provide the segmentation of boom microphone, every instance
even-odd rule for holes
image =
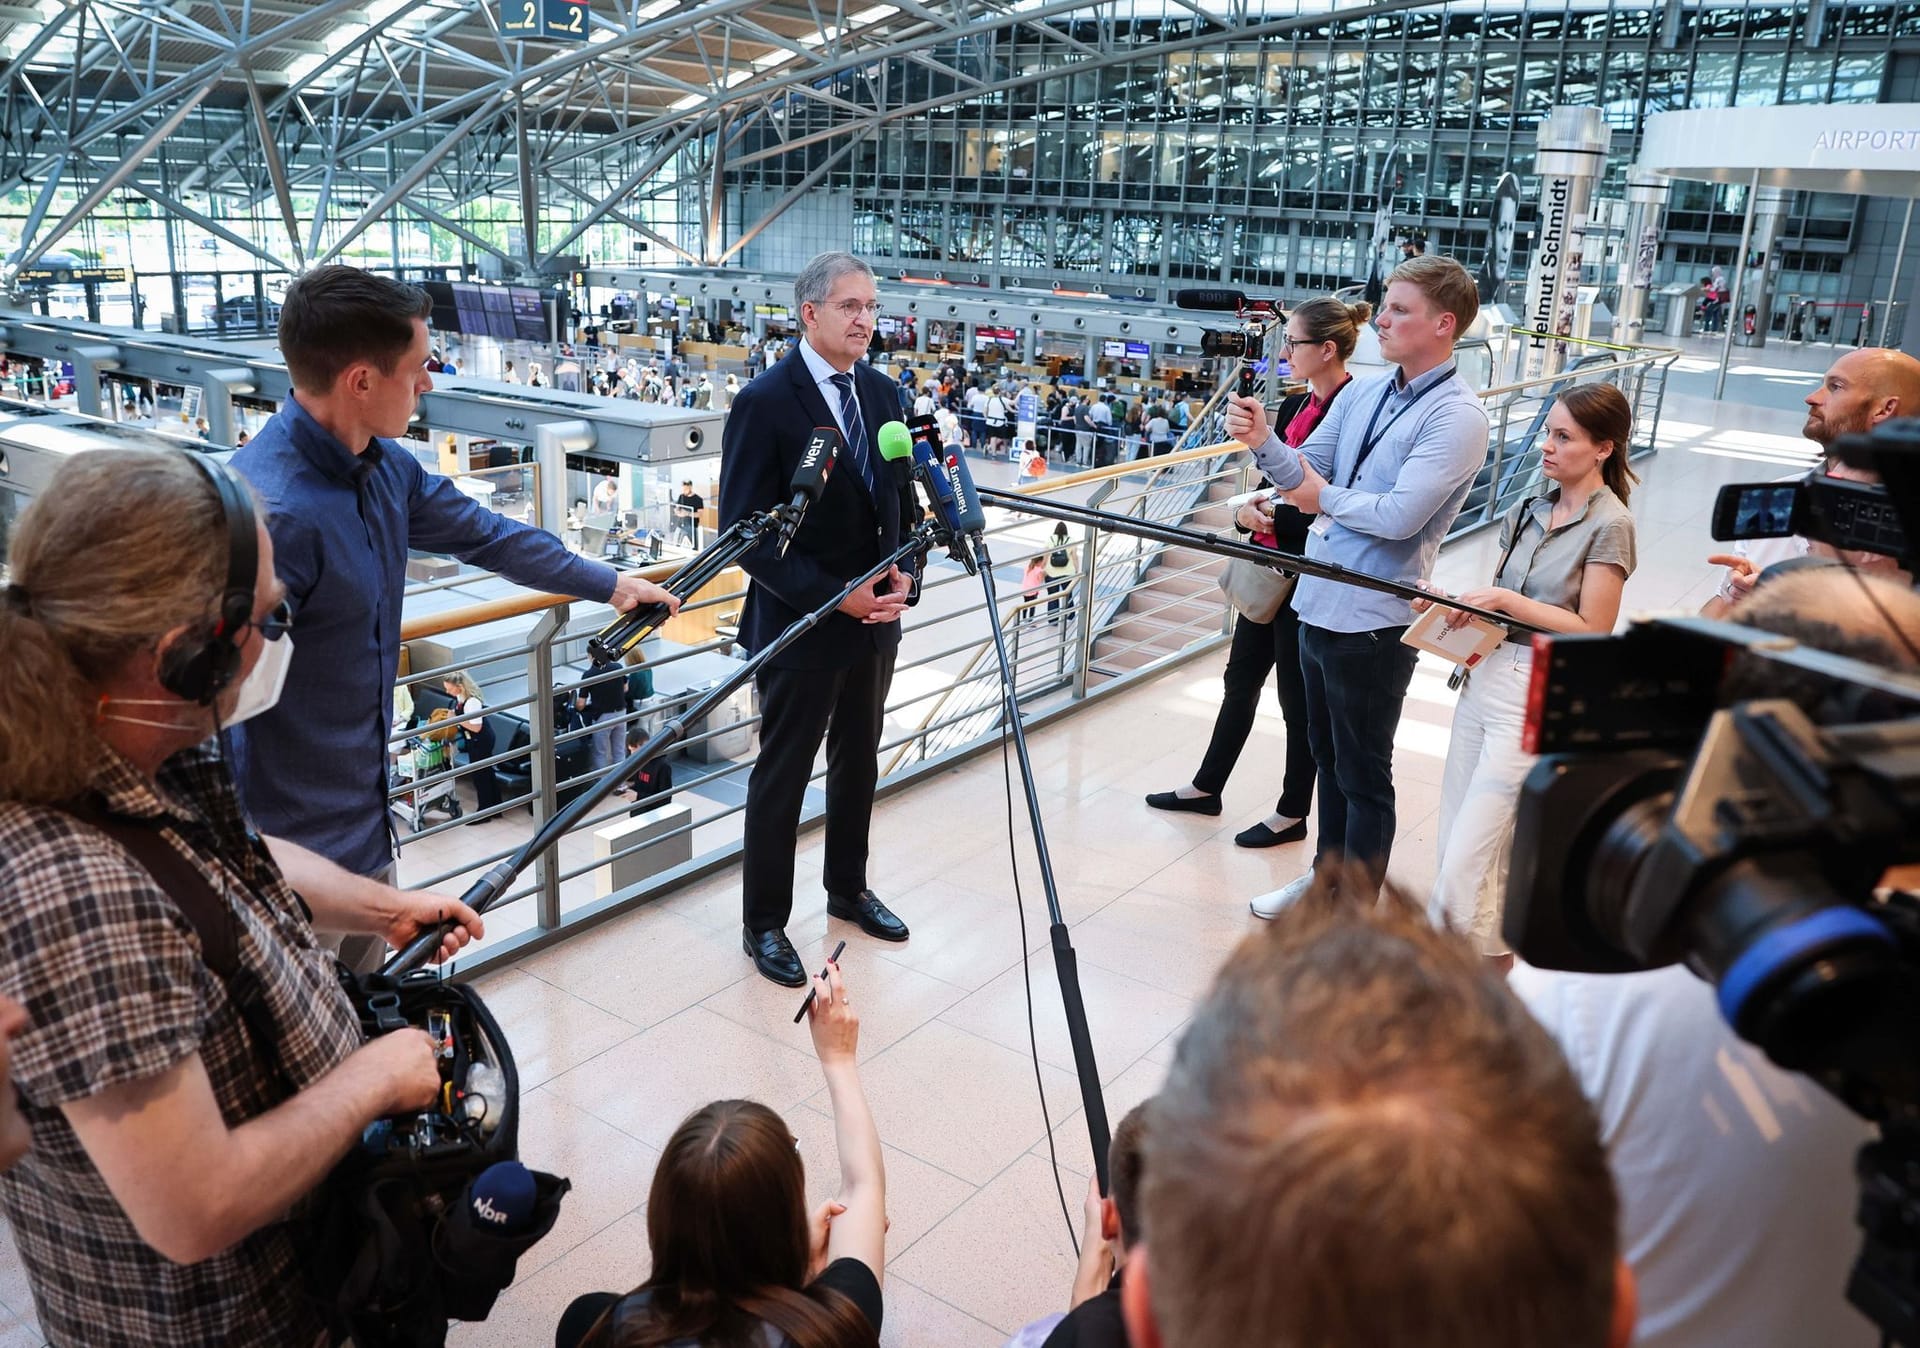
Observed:
[[[1178,308],[1189,310],[1239,312],[1248,306],[1247,296],[1237,290],[1222,288],[1192,288],[1178,290],[1175,295],[1175,302]]]
[[[827,426],[814,429],[790,482],[790,500],[784,508],[779,535],[778,553],[783,557],[811,504],[818,500],[832,471],[845,442],[837,427]]]

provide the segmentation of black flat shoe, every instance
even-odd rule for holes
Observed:
[[[1146,804],[1155,809],[1179,812],[1188,812],[1217,817],[1222,811],[1221,798],[1217,795],[1209,795],[1193,798],[1182,797],[1175,791],[1149,793],[1145,798]]]
[[[863,932],[879,939],[895,942],[906,941],[909,935],[908,927],[885,906],[871,890],[862,890],[857,896],[828,895],[827,912],[830,917],[857,923]]]
[[[1235,843],[1239,846],[1249,848],[1262,848],[1303,841],[1307,837],[1306,822],[1304,818],[1283,830],[1273,831],[1264,820],[1236,834]]]
[[[759,973],[770,980],[788,987],[801,987],[807,985],[808,977],[795,950],[782,928],[759,933],[743,928],[742,948],[752,959]]]

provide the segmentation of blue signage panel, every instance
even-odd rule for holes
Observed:
[[[589,35],[589,0],[501,0],[501,24],[506,36],[522,40],[540,39],[586,43]]]

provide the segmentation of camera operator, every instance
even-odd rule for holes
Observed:
[[[1618,1257],[1615,1190],[1593,1113],[1553,1043],[1459,935],[1431,928],[1418,906],[1389,883],[1374,904],[1353,897],[1376,882],[1363,868],[1326,866],[1313,891],[1238,945],[1181,1037],[1165,1084],[1148,1106],[1140,1239],[1129,1251],[1121,1299],[1134,1348],[1212,1348],[1216,1345],[1419,1345],[1430,1348],[1623,1348],[1633,1335],[1633,1277]]]
[[[1317,519],[1309,532],[1308,557],[1408,584],[1428,577],[1442,540],[1486,458],[1489,424],[1477,395],[1452,362],[1454,345],[1478,314],[1477,286],[1457,261],[1420,256],[1402,263],[1391,273],[1376,325],[1383,356],[1398,366],[1386,375],[1355,383],[1296,451],[1272,432],[1258,399],[1229,397],[1227,432],[1247,446],[1287,503]],[[1363,863],[1376,878],[1385,874],[1396,826],[1392,760],[1393,738],[1418,653],[1400,641],[1412,616],[1407,601],[1304,575],[1294,590],[1309,729],[1321,796],[1314,867],[1345,855]],[[1255,915],[1270,918],[1305,893],[1314,881],[1310,873],[1250,904]]]
[[[1522,965],[1510,985],[1558,1042],[1596,1110],[1620,1193],[1622,1248],[1640,1288],[1639,1348],[1682,1348],[1698,1344],[1813,1344],[1864,1348],[1878,1341],[1874,1328],[1842,1296],[1856,1247],[1854,1156],[1873,1130],[1812,1081],[1775,1067],[1724,1023],[1711,985],[1680,965],[1626,975],[1569,974]],[[1848,576],[1836,566],[1769,574],[1731,620],[1795,639],[1805,645],[1906,672],[1916,666],[1905,642],[1920,645],[1920,595],[1885,578]],[[1728,701],[1784,696],[1814,711],[1820,696],[1778,665],[1741,656],[1722,685]]]
[[[375,1118],[427,1104],[440,1083],[431,1045],[417,1029],[362,1043],[359,1022],[313,929],[368,933],[400,945],[446,914],[462,924],[442,943],[442,958],[482,931],[478,916],[453,900],[379,886],[287,843],[268,846],[248,829],[227,764],[209,741],[218,728],[256,714],[276,701],[292,637],[271,541],[244,483],[214,462],[183,453],[100,449],[69,459],[21,517],[12,543],[12,579],[0,604],[0,891],[10,903],[0,959],[0,990],[25,1006],[30,1025],[15,1040],[13,1068],[34,1148],[0,1183],[0,1199],[26,1266],[44,1334],[56,1345],[317,1344],[325,1335],[302,1290],[311,1251],[305,1200]],[[116,522],[111,546],[100,547],[100,520]]]
[[[1839,463],[1831,449],[1842,435],[1864,433],[1887,419],[1920,415],[1920,359],[1890,348],[1850,350],[1832,365],[1817,388],[1804,399],[1809,412],[1802,433],[1821,448],[1824,463],[1817,471],[1836,478],[1872,483],[1878,481],[1878,474]],[[1733,607],[1750,594],[1760,572],[1778,562],[1808,555],[1835,557],[1833,549],[1799,536],[1740,541],[1731,553],[1710,555],[1707,562],[1727,568],[1714,595],[1701,609],[1701,616],[1714,619],[1728,618]],[[1893,572],[1898,568],[1893,558],[1859,554],[1843,559],[1856,566]],[[1791,481],[1806,475],[1794,474],[1782,480]]]

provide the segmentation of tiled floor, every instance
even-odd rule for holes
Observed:
[[[1052,1175],[1025,1014],[1030,980],[1041,1079],[1069,1208],[1077,1212],[1091,1168],[1023,808],[1015,813],[1026,933],[1014,904],[1001,762],[987,754],[878,806],[873,882],[915,930],[907,945],[883,945],[824,915],[818,833],[804,836],[791,934],[810,966],[845,936],[844,968],[863,1017],[862,1074],[886,1147],[891,1215],[884,1343],[922,1348],[989,1348],[1027,1320],[1064,1307],[1074,1262]],[[790,1023],[797,995],[756,978],[738,947],[737,870],[728,870],[485,979],[483,986],[514,1044],[524,1087],[523,1149],[528,1163],[570,1175],[574,1185],[558,1229],[530,1255],[488,1323],[455,1329],[464,1348],[546,1344],[565,1302],[585,1290],[632,1287],[648,1272],[644,1206],[657,1151],[686,1112],[713,1097],[750,1095],[781,1111],[800,1141],[813,1202],[830,1195],[836,1172],[827,1104],[805,1030]],[[1278,711],[1268,700],[1218,819],[1149,812],[1140,795],[1187,781],[1205,743],[1218,698],[1220,654],[1036,732],[1032,746],[1051,854],[1076,949],[1110,1119],[1156,1090],[1177,1034],[1225,953],[1253,924],[1244,899],[1298,875],[1309,859],[1306,843],[1257,852],[1235,848],[1231,835],[1270,809],[1283,749]],[[1792,412],[1678,394],[1668,399],[1660,454],[1644,464],[1636,498],[1641,566],[1627,589],[1630,611],[1697,606],[1713,587],[1704,522],[1718,484],[1773,476],[1811,457]],[[1442,668],[1422,662],[1398,737],[1400,833],[1392,874],[1411,888],[1431,883],[1438,795],[1452,705]],[[37,1343],[23,1277],[10,1258],[0,1269],[1,1346]],[[1444,556],[1438,579],[1457,587],[1482,581],[1494,558],[1486,532]],[[476,830],[452,830],[442,849],[453,862]]]

